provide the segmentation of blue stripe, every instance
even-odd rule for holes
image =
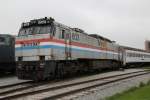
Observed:
[[[34,46],[20,47],[16,47],[15,49],[16,51],[25,50],[38,49],[46,49],[50,48],[57,49],[61,49],[65,50],[65,47],[61,46],[53,45],[45,45],[41,46]],[[71,50],[78,51],[82,51],[91,52],[95,52],[97,51],[92,51],[79,49],[77,48],[71,48]]]

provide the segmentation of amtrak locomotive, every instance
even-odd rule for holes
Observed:
[[[15,37],[10,35],[4,34],[0,34],[0,72],[14,72],[15,70]]]
[[[127,48],[122,47],[115,43],[115,42],[103,37],[96,34],[88,34],[82,30],[77,28],[72,28],[64,25],[57,22],[52,18],[50,18],[44,17],[46,18],[30,20],[30,22],[22,23],[18,36],[16,38],[16,44],[15,46],[16,50],[17,71],[17,75],[19,79],[42,80],[48,79],[54,77],[62,77],[62,76],[74,73],[88,71],[100,70],[104,68],[118,68],[129,63],[132,63],[128,60],[132,60],[134,63],[134,60],[126,57],[131,57],[129,52],[133,53],[142,53],[133,50],[127,50]],[[143,60],[138,60],[141,61],[150,62],[150,53],[146,53],[142,52],[145,56],[147,58],[142,57]]]

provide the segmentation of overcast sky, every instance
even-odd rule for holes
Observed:
[[[71,27],[76,27],[80,28],[84,30],[88,33],[91,34],[95,34],[95,33],[116,41],[120,44],[128,46],[130,46],[138,48],[144,48],[144,42],[146,39],[150,39],[150,0],[0,0],[0,34],[8,33],[9,34],[17,34],[19,29],[22,22],[27,21],[34,18],[39,18],[47,16],[49,16],[53,17],[56,21]]]

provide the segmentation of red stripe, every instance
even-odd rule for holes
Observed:
[[[45,38],[41,39],[37,39],[25,40],[18,40],[17,39],[16,44],[24,44],[36,42],[40,43],[41,42],[54,42],[58,43],[65,44],[65,41],[63,40],[51,38]],[[71,45],[80,47],[89,48],[101,50],[111,51],[115,51],[113,50],[109,50],[111,49],[97,47],[86,44],[82,43],[74,42],[72,40]]]

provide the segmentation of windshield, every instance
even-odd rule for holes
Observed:
[[[55,31],[54,27],[48,26],[30,26],[32,27],[22,28],[21,29],[20,28],[19,35],[27,35],[40,34],[50,34],[50,33],[54,34],[54,29]]]

